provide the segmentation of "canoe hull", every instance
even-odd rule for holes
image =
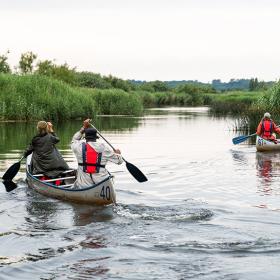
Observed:
[[[258,152],[267,152],[280,151],[280,145],[279,141],[276,145],[274,142],[270,141],[269,141],[258,136],[257,135],[256,142],[256,148]]]
[[[51,183],[42,181],[38,178],[32,175],[29,171],[29,164],[27,164],[26,176],[26,180],[29,187],[33,189],[37,192],[43,195],[54,198],[62,200],[72,201],[74,202],[95,205],[108,205],[116,202],[116,196],[114,188],[113,177],[114,176],[110,175],[102,181],[92,186],[79,189],[63,188],[63,186],[56,186]],[[30,158],[26,161],[30,163]]]

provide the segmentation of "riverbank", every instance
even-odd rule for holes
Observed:
[[[221,93],[213,92],[211,88],[194,87],[189,85],[184,87],[172,89],[162,92],[151,92],[133,88],[129,92],[119,88],[101,89],[86,87],[80,87],[71,85],[63,81],[43,75],[33,74],[26,75],[6,74],[0,74],[0,121],[15,120],[21,120],[25,121],[42,119],[55,120],[78,119],[97,116],[95,115],[133,115],[138,116],[142,114],[144,108],[168,106],[209,106],[212,114],[228,114],[238,116],[243,119],[243,123],[251,123],[255,126],[256,120],[260,119],[264,111],[271,111],[276,113],[278,118],[277,109],[270,105],[279,102],[273,91],[277,91],[277,84],[270,91],[233,91]]]

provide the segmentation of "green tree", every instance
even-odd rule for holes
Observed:
[[[70,66],[66,63],[62,65],[57,65],[52,62],[53,61],[47,60],[43,60],[45,61],[40,61],[37,65],[37,69],[35,73],[40,74],[38,75],[43,75],[47,76],[52,77],[58,80],[61,80],[69,84],[74,85],[76,82],[76,75],[75,68],[70,68]]]
[[[21,57],[19,63],[19,69],[22,74],[26,74],[34,72],[33,71],[33,64],[37,57],[37,55],[30,51],[31,52],[28,52],[21,54]]]
[[[107,89],[112,88],[111,84],[108,82],[103,78],[102,78],[100,74],[96,74],[91,72],[76,72],[75,74],[76,78],[77,86],[83,87],[96,88],[103,89]]]
[[[69,84],[75,85],[75,66],[74,68],[70,68],[70,66],[66,63],[62,65],[55,65],[53,69],[52,70],[52,77],[57,78],[55,79],[61,80]]]
[[[113,88],[116,88],[121,89],[127,92],[129,92],[130,91],[132,87],[131,88],[131,83],[128,81],[123,80],[115,77],[111,75],[107,76],[109,77],[103,77],[106,82],[110,83]]]
[[[259,83],[257,78],[251,78],[249,82],[249,91],[253,91],[258,89],[259,87]]]
[[[157,80],[155,81],[154,81],[150,83],[153,87],[155,92],[164,92],[169,90],[169,89],[168,85],[164,82]]]
[[[39,61],[37,65],[37,68],[36,73],[40,75],[42,75],[51,76],[53,72],[53,70],[55,66],[53,62],[49,60],[45,60],[43,61]]]
[[[8,59],[7,55],[9,52],[9,50],[6,54],[0,55],[0,73],[11,73],[11,69],[8,63],[7,64],[7,59]]]

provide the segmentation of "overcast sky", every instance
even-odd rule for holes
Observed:
[[[66,62],[80,71],[92,71],[106,75],[110,74],[125,79],[152,80],[198,80],[207,82],[218,78],[226,81],[232,78],[248,78],[255,77],[266,80],[275,80],[280,78],[280,38],[279,34],[280,20],[280,1],[274,0],[74,0],[0,0],[0,55],[10,49],[9,62],[12,66],[16,65],[21,53],[31,50],[38,55],[39,59],[55,59],[58,64]]]

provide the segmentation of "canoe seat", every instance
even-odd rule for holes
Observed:
[[[54,179],[40,180],[43,182],[53,182],[59,180],[73,179],[77,178],[74,176],[70,176],[68,177],[54,178]]]
[[[75,170],[67,170],[63,172],[60,174],[65,174],[73,172],[75,172]],[[43,174],[32,174],[32,176],[37,177],[42,177],[45,175]]]
[[[73,184],[65,184],[67,185],[62,185],[59,187],[64,188],[69,188],[73,186]]]

